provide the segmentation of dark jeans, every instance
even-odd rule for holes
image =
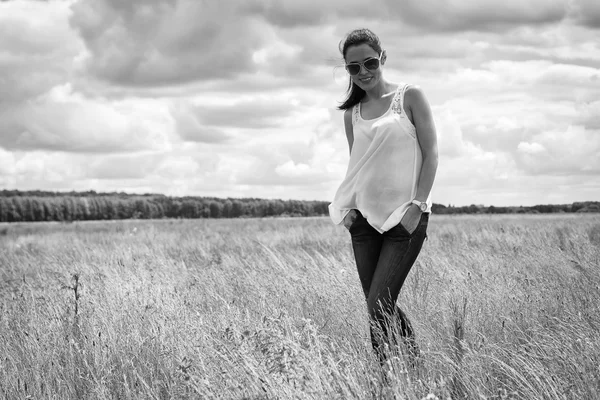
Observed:
[[[429,214],[424,212],[416,229],[411,235],[400,223],[384,233],[380,233],[371,226],[357,209],[357,217],[349,229],[352,239],[352,244],[357,267],[371,321],[370,328],[372,346],[382,362],[385,358],[382,345],[386,343],[392,348],[396,347],[394,342],[395,332],[399,334],[408,346],[409,354],[412,358],[417,355],[419,351],[414,338],[414,333],[410,322],[405,313],[395,304],[403,284],[421,249],[426,236]]]

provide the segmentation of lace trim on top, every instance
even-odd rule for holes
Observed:
[[[358,121],[359,119],[359,103],[357,103],[353,108],[353,115],[352,120],[354,126]]]
[[[409,85],[405,84],[400,91],[400,87],[398,87],[398,90],[395,97],[394,97],[392,105],[392,110],[399,115],[401,115],[405,114],[403,109],[404,97],[406,91]]]
[[[392,102],[391,108],[393,112],[401,116],[406,116],[403,110],[404,96],[406,91],[409,85],[404,83],[404,86],[398,86]],[[354,126],[359,120],[360,118],[360,103],[353,106],[352,117],[352,122]]]

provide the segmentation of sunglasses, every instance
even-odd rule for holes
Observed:
[[[369,71],[373,71],[377,70],[380,66],[380,57],[372,57],[367,59],[362,62],[353,62],[345,65],[347,72],[352,76],[359,74],[362,65],[365,69]]]

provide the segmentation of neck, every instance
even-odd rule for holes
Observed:
[[[366,91],[366,97],[368,101],[381,99],[383,96],[389,92],[389,84],[386,80],[382,79],[381,79],[376,86]]]

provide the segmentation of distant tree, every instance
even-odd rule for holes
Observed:
[[[472,204],[467,208],[467,212],[471,214],[477,213],[479,210],[478,206]]]
[[[223,204],[223,208],[222,213],[223,217],[228,218],[232,217],[232,211],[233,205],[231,200],[227,199]]]
[[[42,201],[38,200],[38,198],[33,198],[32,200],[31,198],[32,217],[31,221],[44,221],[45,219],[45,211],[44,206]]]
[[[153,218],[160,219],[164,218],[165,216],[164,209],[162,204],[158,202],[154,203],[153,202],[155,209],[154,207],[154,211]]]
[[[0,197],[0,222],[7,222],[8,216],[8,202],[6,198],[2,197]]]
[[[23,191],[0,189],[0,222],[83,220],[145,218],[213,218],[230,217],[300,216],[328,215],[328,201],[308,201],[252,198],[176,197],[152,194],[136,195],[118,192],[97,193],[93,191],[76,192]],[[600,212],[600,202],[587,201],[568,204],[543,204],[532,206],[513,206],[507,207],[475,205],[463,206],[445,205],[434,203],[432,207],[433,214],[488,213],[492,214],[515,213]]]
[[[210,217],[213,218],[219,218],[222,216],[223,206],[222,204],[216,201],[211,201],[209,205],[210,213]]]
[[[133,214],[132,209],[129,205],[127,201],[122,199],[118,199],[116,203],[117,213],[118,219],[127,219],[133,217]]]
[[[119,216],[116,201],[117,200],[111,197],[105,199],[105,214],[107,218],[107,219],[114,220],[118,219]]]
[[[277,216],[282,214],[285,210],[285,206],[281,200],[269,200],[267,204],[267,215],[272,216]]]
[[[583,207],[578,209],[577,212],[580,213],[595,213],[600,212],[600,204],[587,204]]]
[[[22,199],[19,195],[19,197],[13,197],[12,200],[13,208],[12,217],[12,221],[10,222],[19,222],[23,221],[22,214]]]
[[[179,200],[173,200],[170,205],[169,207],[167,216],[171,218],[177,218],[181,217],[181,212],[182,202]]]
[[[198,202],[192,199],[188,199],[183,200],[181,207],[181,216],[185,218],[199,218],[200,211]]]
[[[432,205],[432,213],[437,214],[446,214],[448,211],[448,207],[445,206],[440,204],[434,203]]]
[[[234,200],[232,203],[231,210],[231,217],[235,218],[239,217],[243,215],[245,210],[245,206],[242,202],[238,200]]]

